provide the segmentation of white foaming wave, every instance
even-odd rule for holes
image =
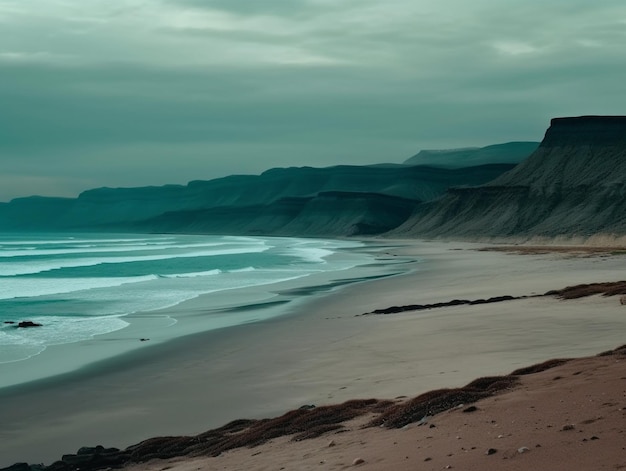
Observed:
[[[118,253],[140,251],[157,251],[162,250],[222,246],[227,244],[224,243],[188,244],[176,245],[171,243],[155,244],[146,243],[148,244],[116,246],[80,246],[63,249],[46,249],[26,248],[15,250],[2,250],[0,247],[0,258],[13,258],[22,256],[26,256],[30,257],[34,256],[53,255],[80,254],[105,253]]]
[[[294,247],[289,250],[289,253],[307,262],[318,263],[326,263],[325,258],[335,253],[331,250],[315,247]]]
[[[119,239],[77,239],[73,238],[44,240],[28,240],[6,241],[0,242],[0,246],[9,245],[42,245],[65,244],[78,244],[83,243],[87,244],[100,243],[122,243],[126,242],[131,243],[147,241],[145,242],[155,241],[172,240],[173,238],[169,237],[156,239],[148,238],[141,238],[133,239],[135,238]]]
[[[160,275],[161,277],[168,278],[193,278],[200,277],[217,275],[223,272],[217,268],[213,270],[206,271],[200,272],[193,272],[176,274]]]
[[[34,280],[32,279],[10,278],[3,280],[0,286],[0,299],[10,299],[72,293],[73,292],[101,288],[110,288],[132,283],[139,283],[158,279],[157,275],[144,275],[146,276],[126,277],[92,278],[46,278]]]
[[[70,259],[59,259],[47,261],[31,261],[14,264],[7,264],[0,267],[0,277],[6,277],[34,274],[67,268],[71,268],[95,266],[105,264],[115,264],[135,262],[164,260],[180,258],[191,258],[205,256],[213,256],[263,252],[270,249],[265,245],[259,245],[255,247],[239,248],[220,250],[195,251],[179,254],[148,255],[144,256],[128,257],[113,257]]]
[[[31,329],[16,329],[0,331],[0,363],[5,363],[23,360],[39,354],[45,350],[47,346],[72,343],[89,339],[97,335],[101,335],[116,331],[126,327],[130,324],[118,316],[104,316],[80,318],[56,316],[47,316],[45,317],[34,317],[29,320],[42,324],[43,328]],[[2,352],[8,351],[6,357]]]
[[[257,270],[256,268],[252,266],[248,266],[248,267],[237,269],[229,270],[229,273],[237,273],[252,272]]]

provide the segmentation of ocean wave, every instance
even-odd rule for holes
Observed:
[[[46,316],[44,317],[34,317],[30,319],[34,322],[41,323],[43,327],[34,329],[16,329],[12,326],[0,328],[0,363],[18,361],[26,359],[41,353],[49,346],[78,342],[125,328],[130,324],[118,316],[110,316],[88,317],[83,318],[56,316]]]
[[[137,245],[133,244],[126,245],[104,246],[99,245],[83,246],[77,246],[60,249],[39,249],[35,247],[27,247],[15,250],[4,250],[0,248],[0,259],[4,258],[33,257],[55,255],[73,255],[99,253],[119,253],[141,251],[156,251],[192,248],[196,248],[217,247],[227,245],[227,243],[185,244],[178,245],[170,243],[156,244],[150,243]]]
[[[249,267],[246,267],[238,269],[229,270],[229,273],[239,273],[252,272],[257,270],[256,268],[252,266],[247,266]]]
[[[254,253],[259,253],[267,251],[270,247],[263,245],[258,245],[253,247],[237,248],[217,250],[198,251],[129,257],[113,257],[66,259],[56,259],[44,262],[39,260],[0,265],[0,277],[10,277],[24,275],[32,275],[40,273],[61,270],[65,268],[72,268],[96,266],[106,264],[119,264],[136,262],[165,260],[181,258],[187,258],[228,255]]]
[[[193,278],[200,277],[217,275],[223,272],[217,268],[213,270],[206,271],[200,272],[195,272],[175,274],[159,275],[160,277],[165,278]]]
[[[174,237],[166,237],[157,239],[151,238],[135,238],[113,239],[77,239],[69,237],[71,238],[64,238],[46,239],[40,240],[36,239],[30,240],[31,239],[17,240],[5,240],[0,242],[0,246],[9,245],[44,245],[67,244],[90,243],[115,243],[130,242],[134,243],[140,241],[174,240]]]
[[[145,276],[127,277],[93,278],[68,278],[38,279],[34,283],[32,279],[18,278],[8,278],[2,281],[0,285],[0,299],[12,299],[63,294],[101,288],[111,288],[133,283],[139,283],[158,279],[157,275],[143,275]]]

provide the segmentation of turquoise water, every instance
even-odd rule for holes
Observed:
[[[173,306],[206,293],[223,294],[227,291],[266,286],[290,280],[304,280],[314,274],[345,271],[371,262],[373,256],[351,250],[364,245],[359,242],[312,239],[179,235],[80,235],[0,234],[0,363],[15,362],[40,354],[49,346],[74,343],[127,328],[130,317]],[[40,323],[42,327],[25,329],[16,327],[17,323],[24,320]],[[163,329],[178,322],[177,318],[167,317],[162,324]],[[332,255],[345,250],[350,256],[337,257]],[[208,317],[204,330],[211,330],[211,321]],[[222,315],[219,325],[225,325]]]

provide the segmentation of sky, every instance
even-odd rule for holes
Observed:
[[[540,141],[552,117],[592,114],[626,114],[626,1],[617,0],[147,0],[0,0],[0,202],[27,195],[74,196],[88,188],[177,184],[235,174],[257,174],[270,167],[353,165],[403,161],[421,149],[467,147],[522,140]]]

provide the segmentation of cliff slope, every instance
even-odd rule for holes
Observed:
[[[539,148],[525,161],[512,170],[484,185],[472,188],[452,188],[437,202],[421,206],[394,234],[401,235],[471,237],[542,236],[588,236],[600,233],[621,235],[626,233],[626,116],[583,116],[579,117],[553,119]]]
[[[0,206],[0,230],[151,231],[281,235],[343,235],[385,232],[402,223],[419,203],[440,197],[449,186],[482,184],[513,168],[510,164],[495,164],[461,169],[445,169],[420,166],[341,166],[325,168],[279,168],[269,170],[260,175],[233,176],[207,181],[194,181],[186,185],[134,188],[103,188],[86,191],[76,199],[22,198]]]

